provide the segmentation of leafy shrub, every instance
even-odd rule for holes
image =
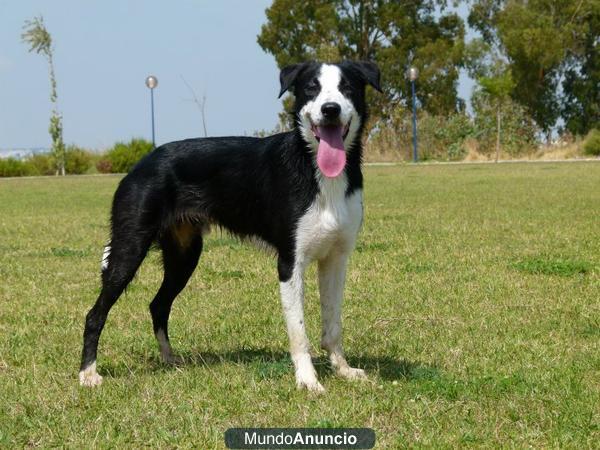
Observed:
[[[68,145],[65,150],[65,170],[67,174],[82,174],[87,172],[91,166],[93,157],[91,152],[85,150],[74,145]],[[56,166],[54,156],[50,153],[38,153],[22,161],[31,166],[31,173],[38,175],[56,175]]]
[[[584,153],[588,155],[596,156],[600,156],[600,130],[596,129],[591,129],[587,135],[584,141],[583,146]]]
[[[473,135],[474,131],[472,123],[468,116],[462,113],[458,113],[447,116],[435,116],[427,114],[422,114],[419,120],[417,132],[421,144],[419,147],[420,159],[438,159],[455,161],[464,159],[467,152],[464,144],[466,139]]]
[[[436,116],[420,111],[417,121],[418,151],[419,160],[435,159],[440,160],[461,160],[467,155],[465,141],[474,134],[473,124],[470,118],[464,113],[458,113],[445,116]],[[380,121],[373,129],[366,149],[366,160],[412,160],[413,145],[412,140],[412,111],[399,107],[392,111],[391,117],[386,122]]]
[[[112,165],[110,161],[109,161],[107,157],[101,157],[96,163],[96,168],[99,173],[112,173]]]
[[[25,161],[12,158],[8,158],[4,159],[0,159],[0,177],[14,177],[32,175],[36,175],[34,168],[29,164]]]
[[[0,159],[0,177],[26,176],[41,175],[55,175],[57,170],[54,156],[50,153],[38,153],[23,159],[7,158],[9,159]],[[66,148],[66,164],[65,168],[67,174],[79,174],[86,173],[92,165],[94,157],[92,153],[76,146],[71,145]]]
[[[31,167],[32,174],[39,175],[55,175],[56,171],[56,167],[54,157],[49,153],[39,153],[30,157],[23,161]]]
[[[87,172],[92,165],[92,161],[93,157],[90,152],[78,147],[74,145],[68,145],[65,150],[65,169],[67,174],[83,174]]]
[[[500,137],[501,151],[512,156],[520,156],[531,152],[537,144],[536,135],[539,131],[533,120],[521,105],[509,99],[503,103],[500,110],[501,116],[501,133]],[[474,136],[479,144],[479,152],[488,155],[495,153],[497,134],[497,109],[491,100],[490,96],[480,91],[475,91],[472,97],[472,103],[474,111]]]
[[[390,119],[377,121],[375,125],[367,124],[366,129],[371,130],[369,134],[365,149],[365,159],[368,161],[391,161],[406,160],[410,159],[411,149],[411,139],[412,135],[409,112],[398,107],[392,111]]]
[[[107,160],[110,162],[112,173],[122,173],[129,172],[139,160],[153,149],[152,143],[143,139],[135,138],[127,143],[120,142],[116,143],[114,147],[110,149],[106,155]]]

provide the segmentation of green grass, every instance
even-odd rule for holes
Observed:
[[[223,431],[232,426],[364,426],[376,429],[378,448],[411,447],[548,447],[597,448],[600,437],[600,163],[370,167],[366,169],[365,222],[349,271],[344,312],[346,352],[351,363],[367,370],[370,382],[352,383],[332,377],[323,354],[318,352],[319,314],[314,267],[307,276],[306,322],[316,356],[316,366],[327,392],[319,396],[295,389],[278,295],[274,258],[215,231],[209,237],[198,270],[173,307],[171,330],[173,346],[188,362],[179,369],[160,364],[147,307],[161,280],[159,254],[151,252],[132,285],[112,311],[102,337],[98,364],[105,383],[98,389],[79,388],[77,379],[83,319],[98,293],[100,260],[107,235],[108,209],[118,176],[0,180],[0,447],[184,447],[223,448]]]
[[[514,268],[527,273],[536,274],[571,276],[578,274],[585,274],[591,270],[591,266],[589,262],[585,261],[567,260],[560,258],[531,257],[517,262],[513,264]]]

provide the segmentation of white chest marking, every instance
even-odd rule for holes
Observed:
[[[320,192],[306,212],[299,221],[296,236],[296,262],[305,265],[312,261],[322,259],[333,251],[349,252],[354,246],[362,221],[362,190],[357,190],[347,198],[345,194],[347,183],[345,174],[335,179],[327,179],[323,178],[319,180]]]

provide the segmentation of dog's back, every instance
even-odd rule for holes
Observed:
[[[158,148],[143,158],[121,182],[114,197],[113,211],[113,234],[119,231],[115,225],[123,222],[132,223],[139,215],[145,229],[154,229],[155,239],[173,227],[188,222],[206,229],[212,225],[218,225],[241,237],[256,236],[275,247],[288,240],[293,224],[308,207],[318,190],[308,148],[298,148],[298,138],[293,131],[264,138],[238,137],[192,139],[170,143]]]

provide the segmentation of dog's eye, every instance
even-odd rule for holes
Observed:
[[[305,89],[305,93],[310,96],[316,95],[319,93],[320,87],[318,80],[314,78],[306,85]]]
[[[352,93],[353,90],[352,87],[347,81],[343,80],[342,80],[341,84],[340,82],[339,90],[343,93],[347,94]]]

